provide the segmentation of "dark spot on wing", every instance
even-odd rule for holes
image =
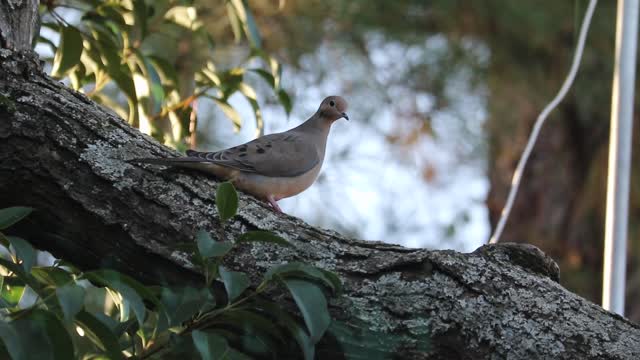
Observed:
[[[261,153],[265,153],[265,150],[261,148],[259,148],[258,147],[257,152],[263,154]]]
[[[247,150],[247,146],[245,145],[240,146],[238,149],[240,152],[246,152]]]
[[[238,157],[244,157],[248,155],[246,153],[242,153],[238,155],[240,156]]]
[[[272,147],[271,143],[267,143],[266,146],[267,148],[271,148]]]

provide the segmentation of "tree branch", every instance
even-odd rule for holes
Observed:
[[[293,217],[277,214],[255,198],[241,193],[239,214],[226,226],[225,239],[233,239],[246,230],[271,230],[294,244],[290,249],[262,243],[243,244],[233,251],[226,266],[249,273],[254,285],[267,268],[288,261],[305,261],[335,272],[344,280],[345,294],[329,304],[335,321],[317,351],[320,358],[363,357],[461,359],[501,358],[612,359],[640,358],[640,327],[591,303],[564,289],[558,282],[558,266],[534,246],[507,244],[483,247],[470,254],[404,248],[400,246],[349,239],[330,231],[317,229]],[[214,233],[219,227],[215,204],[216,181],[200,173],[125,162],[132,158],[176,156],[176,152],[132,128],[110,111],[43,74],[35,54],[0,49],[0,203],[4,207],[14,205],[34,206],[38,211],[14,230],[37,246],[83,268],[112,267],[147,283],[187,283],[203,280],[181,244],[193,242],[196,231],[202,227]]]

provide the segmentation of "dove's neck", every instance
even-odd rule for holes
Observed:
[[[322,116],[318,113],[316,113],[302,124],[297,127],[306,131],[320,131],[324,133],[328,134],[331,126],[331,121]]]
[[[316,113],[310,118],[295,129],[296,130],[302,131],[308,134],[314,134],[309,138],[313,139],[322,159],[324,156],[328,134],[329,134],[332,122]]]

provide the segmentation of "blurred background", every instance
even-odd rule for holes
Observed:
[[[342,95],[349,103],[350,122],[340,121],[333,126],[326,160],[317,183],[301,195],[280,202],[284,211],[317,226],[334,229],[351,237],[395,243],[410,247],[472,251],[487,241],[504,205],[511,177],[536,117],[561,86],[570,64],[587,1],[512,1],[328,0],[168,1],[115,1],[124,11],[119,18],[100,1],[52,2],[43,9],[43,37],[36,50],[52,63],[51,73],[113,109],[135,126],[177,149],[217,150],[252,140],[257,134],[286,130],[309,118],[326,95]],[[535,244],[560,264],[562,285],[600,304],[609,117],[614,46],[616,1],[601,1],[596,10],[576,83],[565,100],[550,116],[530,159],[514,209],[501,240]],[[640,304],[631,300],[640,296],[640,161],[635,160],[631,185],[627,316],[640,321]],[[66,68],[55,50],[79,36],[84,49],[81,65]],[[109,66],[109,59],[92,57],[91,47],[114,48],[134,58],[127,66]],[[131,34],[116,36],[112,44],[104,39],[119,25],[131,27]],[[640,159],[640,126],[635,126],[633,159]]]

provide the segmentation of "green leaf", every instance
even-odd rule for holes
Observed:
[[[216,204],[219,215],[221,222],[224,222],[236,215],[238,207],[238,195],[233,185],[229,182],[224,182],[219,184],[216,192]]]
[[[135,18],[135,23],[140,29],[140,38],[142,39],[146,37],[147,33],[147,18],[148,20],[147,8],[145,0],[133,0],[133,10]]]
[[[32,212],[34,208],[26,207],[10,207],[8,208],[0,209],[0,230],[3,230],[7,228],[21,220]]]
[[[243,0],[229,0],[235,11],[235,13],[252,47],[257,48],[261,48],[261,38],[256,24],[251,11]]]
[[[22,266],[25,272],[30,272],[31,268],[36,261],[37,254],[34,248],[25,240],[21,238],[12,236],[8,236],[8,238],[15,251],[18,258],[22,260]]]
[[[165,59],[157,56],[147,56],[147,58],[158,73],[162,82],[162,84],[174,88],[178,86],[178,76],[175,69],[175,66]]]
[[[106,353],[111,360],[124,359],[120,347],[118,340],[110,329],[93,315],[85,311],[80,311],[76,316],[76,320],[80,325],[89,339],[97,346]]]
[[[195,346],[203,360],[207,360],[224,359],[224,358],[228,351],[228,345],[225,339],[218,335],[198,330],[192,331],[192,338]]]
[[[157,306],[161,306],[159,300],[144,286],[135,280],[123,274],[110,270],[98,270],[86,273],[82,276],[94,283],[111,288],[121,294],[125,302],[123,306],[130,306],[134,313],[140,325],[142,325],[145,319],[146,309],[142,299],[146,299],[152,302]],[[126,317],[120,320],[126,321]]]
[[[0,321],[0,338],[4,344],[9,354],[13,360],[18,360],[27,359],[26,355],[26,351],[23,349],[21,341],[21,335],[13,325],[4,321]]]
[[[64,315],[65,321],[71,323],[73,320],[76,314],[82,310],[84,306],[84,302],[85,292],[84,288],[78,285],[72,283],[56,288],[56,293]]]
[[[239,131],[242,125],[242,120],[238,112],[229,104],[224,100],[215,97],[211,97],[217,104],[223,112],[232,122],[234,126],[235,131]]]
[[[0,245],[1,245],[7,250],[9,250],[10,246],[10,242],[9,241],[6,237],[1,231],[0,233]]]
[[[53,359],[60,360],[74,359],[74,349],[71,337],[60,320],[50,311],[39,309],[35,309],[30,312],[28,316],[12,322],[23,338],[23,344],[28,346],[28,353],[31,358],[43,358],[31,352],[38,347],[42,352],[51,354]],[[49,340],[39,344],[32,341],[32,337],[39,338],[41,336]]]
[[[244,233],[238,237],[236,243],[249,242],[262,242],[273,243],[285,246],[292,246],[288,241],[283,238],[268,231],[257,230],[255,231],[251,231]]]
[[[242,33],[242,25],[234,5],[227,1],[227,15],[232,28],[232,31],[234,35],[234,40],[239,43]]]
[[[181,288],[162,288],[161,292],[160,299],[163,304],[166,311],[165,315],[169,319],[168,324],[171,326],[181,325],[185,321],[191,318],[207,303],[213,300],[212,296],[206,288],[197,289],[192,287],[183,287]]]
[[[307,281],[295,279],[284,279],[283,281],[291,293],[303,317],[310,334],[311,341],[315,344],[319,341],[330,324],[331,320],[328,310],[325,296],[320,287],[314,283]]]
[[[17,306],[21,299],[25,291],[25,284],[22,280],[15,276],[8,276],[3,278],[4,279],[0,293],[0,296],[5,303],[5,305],[9,307],[13,307]]]
[[[265,70],[257,68],[255,69],[250,69],[248,70],[257,74],[265,80],[271,87],[275,89],[276,85],[275,79],[273,75],[269,72]]]
[[[101,65],[109,76],[125,94],[128,100],[132,103],[133,107],[137,106],[137,99],[133,77],[130,69],[127,65],[122,63],[121,49],[116,38],[106,30],[95,25],[90,27],[95,37],[95,41],[91,40],[93,46],[97,48],[97,54],[91,55],[98,58],[94,59],[97,64]]]
[[[225,255],[230,251],[234,244],[230,242],[217,242],[212,239],[209,233],[204,230],[199,230],[196,236],[196,240],[198,248],[200,255],[204,258],[217,257],[221,257]]]
[[[318,269],[324,276],[323,280],[327,285],[327,280],[332,284],[331,288],[335,295],[338,296],[342,294],[343,289],[342,285],[342,281],[340,279],[335,273],[319,268]]]
[[[256,123],[257,132],[256,136],[258,137],[263,135],[264,127],[264,123],[261,112],[259,104],[257,100],[257,95],[254,89],[245,83],[241,83],[239,86],[239,90],[245,97],[249,102],[253,110]]]
[[[261,302],[259,306],[267,313],[271,315],[276,320],[277,324],[285,328],[298,344],[303,353],[305,360],[311,360],[315,359],[315,346],[307,333],[290,314],[286,312],[277,304],[269,302]]]
[[[48,294],[42,291],[41,284],[37,282],[35,278],[28,273],[26,273],[22,267],[12,262],[2,258],[0,258],[0,266],[1,266],[14,273],[18,279],[35,291],[38,295],[45,298]],[[6,282],[8,278],[5,278],[5,284]]]
[[[229,304],[233,301],[245,291],[248,287],[250,283],[248,276],[244,273],[241,272],[229,271],[221,265],[219,271],[220,276],[225,286],[226,291],[229,299]]]
[[[172,22],[180,26],[193,31],[197,30],[202,26],[202,22],[198,19],[196,7],[190,6],[174,6],[166,12],[164,16],[167,20]]]
[[[42,283],[56,287],[60,287],[73,282],[74,280],[71,274],[67,271],[61,268],[57,267],[33,267],[31,271],[31,275],[36,279]]]
[[[287,115],[290,115],[290,113],[292,109],[292,103],[290,98],[287,92],[282,89],[281,88],[278,92],[278,98],[280,102],[284,108]]]
[[[203,360],[250,360],[251,358],[245,355],[229,346],[225,338],[215,333],[197,330],[192,333],[192,338],[195,346]]]
[[[341,282],[335,275],[329,272],[307,264],[299,262],[292,262],[273,267],[267,271],[264,277],[265,282],[271,281],[276,276],[284,278],[289,277],[299,277],[319,281],[331,289],[335,293],[339,293],[341,290]]]
[[[222,312],[217,317],[216,326],[216,333],[221,327],[238,329],[241,333],[239,337],[232,340],[234,344],[241,344],[240,349],[247,353],[254,355],[257,358],[268,358],[265,355],[270,353],[276,355],[281,345],[288,345],[290,341],[290,337],[283,327],[275,326],[274,320],[270,317],[266,317],[263,313],[260,305],[264,302],[260,300],[256,300],[255,306],[250,306],[252,311],[235,308]],[[224,336],[229,340],[231,336]]]
[[[69,26],[62,26],[60,33],[60,44],[55,54],[52,69],[52,76],[59,78],[63,77],[69,71],[79,63],[83,50],[83,39],[81,34],[75,27]]]

